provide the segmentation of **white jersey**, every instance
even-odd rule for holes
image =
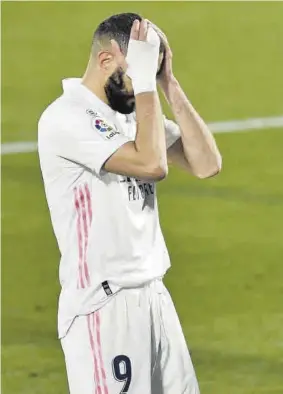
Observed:
[[[64,93],[45,110],[40,119],[38,129],[38,145],[41,169],[53,227],[61,255],[59,274],[62,289],[59,301],[58,323],[59,337],[63,338],[76,315],[89,314],[101,307],[108,300],[108,295],[116,292],[122,288],[137,286],[164,275],[170,264],[168,253],[160,227],[155,183],[109,173],[103,170],[103,164],[117,149],[127,142],[135,140],[136,128],[135,114],[125,116],[114,111],[99,99],[81,83],[81,79],[68,79],[63,81]],[[167,148],[180,137],[178,126],[173,122],[165,119]]]

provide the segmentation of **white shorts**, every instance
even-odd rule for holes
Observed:
[[[100,310],[88,315],[80,316],[76,318],[67,334],[61,341],[66,363],[70,394],[200,394],[194,370],[177,314],[171,298],[162,281],[156,280],[142,287],[133,289],[123,289],[118,293],[104,306]]]

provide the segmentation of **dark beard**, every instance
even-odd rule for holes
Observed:
[[[123,81],[123,74],[124,74],[122,69],[119,69],[113,73],[109,78],[104,88],[110,106],[113,110],[123,114],[131,114],[135,109],[135,99],[134,94],[126,92],[125,85]]]

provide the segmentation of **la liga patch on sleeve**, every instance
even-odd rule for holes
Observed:
[[[91,116],[91,122],[92,128],[100,134],[104,139],[108,140],[112,138],[116,135],[120,134],[117,130],[115,126],[115,128],[108,123],[97,113],[92,110],[89,109],[85,112],[87,112],[87,114]]]
[[[114,129],[103,120],[99,118],[94,118],[93,120],[93,124],[96,129],[102,133],[109,132],[113,130]]]

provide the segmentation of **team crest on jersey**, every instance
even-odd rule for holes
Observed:
[[[98,113],[90,109],[86,109],[86,113],[91,116],[91,124],[94,129],[99,132],[102,137],[106,139],[110,139],[115,136],[115,135],[120,134],[117,130],[115,126],[115,128],[107,123]]]

